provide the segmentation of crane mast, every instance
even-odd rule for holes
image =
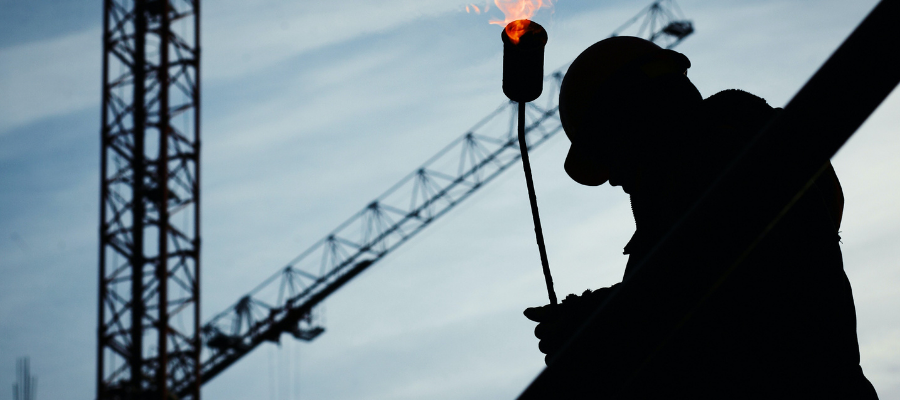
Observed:
[[[283,267],[230,307],[212,318],[202,326],[203,346],[200,377],[201,384],[206,383],[264,342],[278,342],[284,332],[302,340],[311,341],[325,331],[313,317],[316,306],[347,282],[398,247],[520,160],[516,130],[516,104],[505,102],[414,171]],[[613,32],[612,37],[620,34],[642,20],[635,34],[666,48],[673,48],[694,31],[691,21],[685,20],[673,0],[657,0]],[[545,95],[528,105],[526,111],[526,143],[529,150],[541,145],[561,130],[556,96],[567,64],[545,76]],[[176,382],[178,388],[194,387],[188,376],[184,382]]]
[[[199,237],[199,0],[104,0],[102,113],[101,118],[101,170],[97,379],[97,399],[171,399],[176,391],[179,398],[200,399]]]

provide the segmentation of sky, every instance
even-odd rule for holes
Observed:
[[[498,27],[487,22],[499,12],[465,13],[465,2],[428,0],[301,2],[282,0],[222,0],[203,2],[202,26],[202,319],[217,314],[464,132],[505,100],[500,88],[501,46]],[[521,168],[516,166],[330,297],[321,309],[326,332],[310,343],[283,337],[280,346],[265,344],[203,387],[203,397],[218,399],[514,399],[543,368],[543,358],[522,309],[547,302]],[[87,399],[95,396],[102,2],[93,0],[0,1],[0,151],[0,386],[14,383],[16,357],[30,356],[40,399]],[[689,76],[705,97],[727,88],[740,88],[765,98],[773,106],[784,106],[877,2],[830,0],[682,0],[677,3],[697,31],[676,48],[693,61]],[[855,292],[862,367],[882,398],[900,398],[900,292],[900,245],[900,135],[900,95],[892,94],[832,160],[843,185],[846,202],[841,236],[845,268]],[[626,195],[617,188],[578,186],[561,169],[568,145],[561,134],[531,153],[532,165],[551,267],[559,297],[619,282],[627,259],[620,252],[634,230]],[[547,70],[564,64],[646,6],[650,1],[558,1],[552,10],[541,10],[534,19],[548,29]],[[0,400],[12,398],[11,390],[0,390]]]

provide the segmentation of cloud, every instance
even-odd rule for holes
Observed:
[[[258,71],[304,52],[334,44],[364,35],[378,33],[426,16],[431,16],[459,8],[458,3],[435,0],[418,1],[408,0],[396,0],[375,2],[356,0],[337,2],[277,2],[256,0],[258,1],[224,1],[212,3],[204,8],[204,78],[211,80],[235,78]]]
[[[374,34],[425,16],[431,16],[457,8],[457,4],[434,0],[427,1],[395,0],[375,3],[367,1],[342,2],[340,6],[324,2],[221,1],[208,4],[203,9],[204,26],[201,40],[203,48],[203,81],[209,84],[221,79],[233,79],[254,73],[302,53],[368,34]],[[101,97],[102,29],[98,26],[38,41],[0,48],[0,133],[45,118],[84,110],[99,103]]]
[[[100,29],[95,28],[37,42],[13,46],[0,49],[0,135],[11,129],[51,116],[76,112],[95,106],[101,101],[101,53],[102,35]]]

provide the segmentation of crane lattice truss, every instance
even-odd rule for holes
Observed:
[[[516,103],[504,103],[425,163],[285,266],[228,309],[214,317],[202,327],[204,345],[200,379],[205,383],[266,341],[277,342],[284,332],[303,340],[312,340],[324,331],[313,319],[313,309],[335,290],[402,244],[492,180],[520,159],[516,131]],[[661,0],[653,3],[613,33],[616,37],[644,17],[637,34],[667,48],[673,47],[694,31],[692,23],[684,19],[673,0]],[[562,130],[558,114],[557,93],[567,65],[546,76],[544,95],[536,102],[527,104],[526,140],[529,150],[539,146]]]
[[[199,0],[104,0],[104,8],[100,239],[97,399],[171,399],[174,391],[182,398],[199,399],[200,348],[199,291]]]
[[[666,48],[673,48],[694,31],[692,22],[684,19],[681,10],[673,0],[658,0],[648,6],[634,17],[627,21],[610,36],[617,36],[633,25],[639,20],[643,19],[636,32],[631,36],[644,37]]]

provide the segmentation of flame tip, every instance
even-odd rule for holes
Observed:
[[[519,39],[526,31],[531,22],[530,19],[539,8],[552,8],[552,0],[494,0],[494,4],[504,13],[505,20],[491,19],[489,23],[503,26],[507,34],[513,43],[517,44]],[[523,20],[528,21],[520,26],[516,26],[510,29],[510,25],[514,22]]]

